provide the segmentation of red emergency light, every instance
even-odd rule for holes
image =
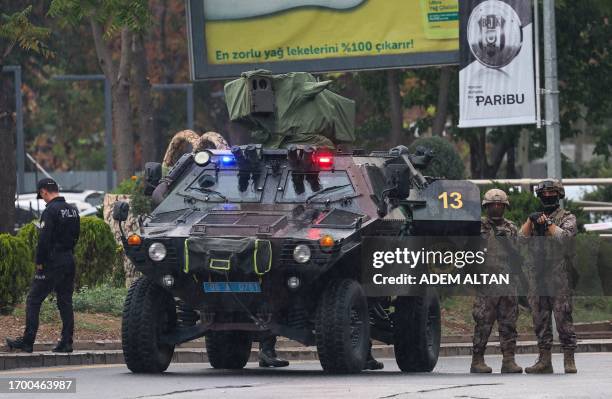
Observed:
[[[316,158],[317,163],[319,167],[323,168],[327,168],[332,166],[333,164],[333,157],[330,155],[317,155]]]

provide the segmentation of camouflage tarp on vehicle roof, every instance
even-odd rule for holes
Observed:
[[[226,102],[231,120],[240,123],[251,131],[253,140],[270,148],[281,148],[293,143],[306,143],[316,145],[326,145],[331,147],[335,144],[354,141],[355,102],[330,91],[328,87],[332,81],[318,82],[311,74],[302,72],[275,75],[265,70],[244,72],[239,79],[229,82],[224,87]],[[251,95],[249,81],[258,77],[264,77],[271,80],[274,94],[275,110],[273,114],[252,113]]]

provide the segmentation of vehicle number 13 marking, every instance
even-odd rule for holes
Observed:
[[[451,192],[450,194],[447,192],[442,192],[437,198],[442,200],[444,209],[448,209],[449,207],[453,209],[459,209],[463,207],[462,194],[458,192]],[[450,202],[449,200],[450,197]]]

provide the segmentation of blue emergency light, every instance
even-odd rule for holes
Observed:
[[[235,163],[235,159],[234,157],[229,155],[226,155],[221,157],[221,163],[224,165],[231,165]]]

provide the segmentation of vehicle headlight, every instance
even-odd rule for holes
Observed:
[[[296,262],[301,264],[305,263],[309,261],[311,257],[311,251],[308,245],[302,244],[298,244],[295,248],[293,252],[293,257]]]
[[[167,251],[165,245],[161,243],[157,242],[152,244],[151,244],[148,250],[149,257],[154,261],[161,261],[166,257]]]

